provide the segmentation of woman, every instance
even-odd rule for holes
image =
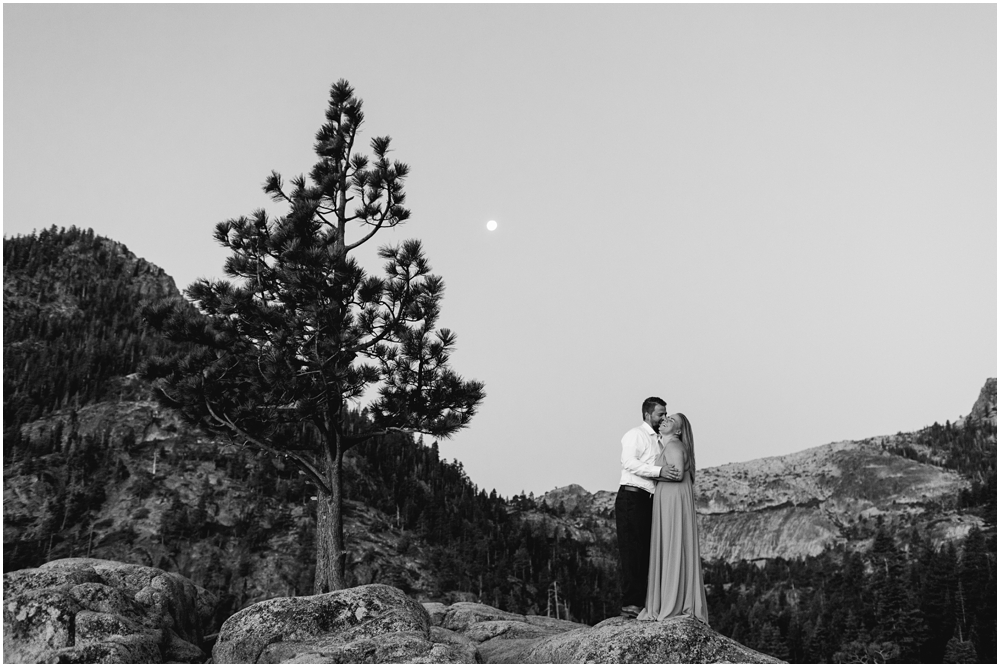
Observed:
[[[703,583],[693,485],[695,470],[693,435],[689,421],[683,414],[677,413],[664,419],[659,429],[664,447],[656,465],[672,464],[684,472],[679,482],[658,481],[655,488],[650,549],[650,562],[645,607],[638,616],[638,620],[660,620],[676,616],[689,616],[708,623],[706,594]]]

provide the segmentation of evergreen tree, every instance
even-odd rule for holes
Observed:
[[[874,643],[884,647],[881,652],[891,661],[914,662],[919,656],[920,641],[924,634],[923,617],[908,592],[904,557],[890,535],[881,529],[876,536],[869,554],[872,567],[871,593],[869,611],[872,615],[872,638]]]
[[[926,572],[920,591],[921,606],[928,630],[926,640],[921,650],[921,663],[939,663],[943,661],[946,648],[954,632],[956,619],[955,615],[954,594],[957,586],[956,573],[958,566],[957,553],[951,544],[940,550],[926,549],[922,559],[916,565]]]
[[[959,621],[961,628],[960,639],[971,640],[976,648],[980,662],[996,662],[996,630],[997,626],[996,603],[996,560],[995,533],[993,537],[993,550],[990,551],[984,534],[978,527],[974,527],[965,539],[959,571],[960,592]]]
[[[385,262],[385,278],[366,275],[353,253],[380,231],[404,223],[409,217],[402,185],[410,168],[388,158],[390,138],[377,136],[371,143],[375,161],[355,151],[355,139],[363,122],[362,103],[344,79],[332,86],[325,124],[317,132],[315,150],[319,158],[309,176],[293,178],[290,192],[275,171],[265,180],[264,191],[276,202],[289,206],[288,214],[271,220],[263,210],[216,225],[215,239],[231,253],[224,268],[231,281],[196,281],[186,292],[202,311],[194,314],[168,302],[145,311],[149,322],[172,340],[196,344],[195,352],[154,359],[143,368],[145,377],[158,381],[164,400],[200,424],[293,463],[306,474],[318,490],[315,593],[346,587],[342,503],[343,457],[358,443],[393,432],[425,433],[446,438],[468,424],[484,396],[482,383],[464,380],[448,367],[456,336],[448,329],[436,329],[444,283],[431,272],[419,241],[378,249]],[[379,397],[370,404],[364,420],[349,420],[347,404],[365,397],[375,387]],[[348,223],[363,227],[359,239],[348,239]]]
[[[948,642],[941,662],[945,664],[968,664],[977,662],[977,653],[973,644],[968,641],[961,641],[956,637],[952,637]]]

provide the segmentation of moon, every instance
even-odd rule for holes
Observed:
[[[489,221],[488,221],[486,226],[489,231],[492,231],[496,230],[497,226],[497,222],[495,220],[491,220]]]

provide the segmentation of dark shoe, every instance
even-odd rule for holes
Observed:
[[[630,605],[622,608],[621,616],[629,618],[636,618],[642,610],[640,608],[634,605]]]

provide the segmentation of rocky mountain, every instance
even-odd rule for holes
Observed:
[[[975,422],[985,424],[991,424],[995,429],[997,422],[996,423],[997,408],[997,389],[996,378],[989,378],[984,386],[969,415],[966,419]]]
[[[913,526],[926,533],[933,542],[942,543],[964,537],[973,525],[982,525],[979,517],[954,510],[958,494],[970,484],[958,473],[904,458],[885,449],[883,438],[863,441],[834,443],[788,455],[706,469],[697,476],[697,492],[703,548],[706,557],[733,560],[815,555],[832,546],[847,543],[858,535],[858,529],[877,517],[892,524]]]
[[[936,545],[946,544],[964,538],[974,526],[983,527],[982,517],[958,507],[960,494],[971,487],[972,479],[948,465],[949,452],[928,442],[932,432],[942,430],[975,434],[969,447],[980,447],[983,460],[992,460],[994,479],[996,455],[996,378],[988,378],[967,419],[943,428],[938,425],[916,432],[832,443],[790,454],[704,469],[697,472],[696,486],[702,554],[708,560],[734,561],[813,556],[838,545],[859,549],[869,546],[876,524],[917,529]],[[554,531],[558,529],[587,544],[608,544],[615,532],[613,516],[614,492],[601,491],[591,494],[577,484],[548,491],[539,499],[546,507],[560,510],[554,514],[535,510],[524,512],[526,520]]]
[[[39,418],[54,409],[82,405],[109,397],[119,378],[133,372],[140,361],[150,355],[163,353],[175,344],[145,333],[138,305],[149,299],[181,299],[173,280],[163,270],[138,257],[121,244],[78,228],[58,229],[54,227],[29,236],[4,239],[3,346],[4,408],[4,445],[15,444],[20,425]]]

